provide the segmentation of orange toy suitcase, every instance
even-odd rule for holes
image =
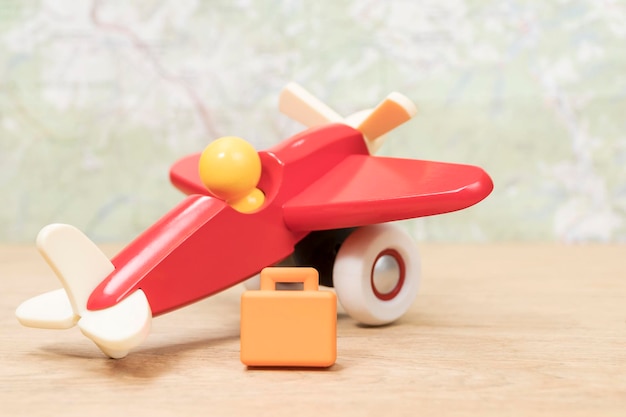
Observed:
[[[261,287],[259,291],[247,291],[242,294],[241,305],[241,361],[247,366],[286,366],[327,367],[333,365],[336,359],[336,295],[332,292],[318,290],[318,272],[314,268],[294,267],[273,267],[264,269],[261,273]],[[276,283],[303,283],[303,290],[276,290]]]

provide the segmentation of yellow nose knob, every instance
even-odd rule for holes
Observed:
[[[261,162],[258,154],[252,145],[240,137],[229,136],[218,139],[210,143],[201,154],[199,162],[199,175],[203,183],[213,195],[224,200],[239,212],[250,212],[261,206],[264,201],[264,194],[256,187],[261,175]]]

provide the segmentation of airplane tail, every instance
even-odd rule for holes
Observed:
[[[131,349],[142,343],[148,335],[151,327],[152,314],[146,297],[143,291],[137,290],[114,306],[101,310],[88,312],[77,322],[82,333],[91,340],[109,357],[116,359],[125,357]]]
[[[52,224],[43,228],[37,238],[37,247],[44,258],[53,270],[64,288],[42,294],[23,302],[16,310],[16,318],[23,326],[52,329],[67,329],[77,324],[83,333],[97,344],[104,353],[113,358],[125,357],[128,351],[142,342],[149,333],[152,315],[149,304],[143,292],[140,289],[116,305],[105,310],[91,311],[87,309],[87,303],[90,295],[100,282],[114,271],[115,267],[93,242],[75,227],[62,224]]]

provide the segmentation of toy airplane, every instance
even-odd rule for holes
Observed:
[[[374,325],[389,323],[404,314],[416,296],[419,277],[419,258],[413,240],[403,231],[384,223],[464,209],[484,199],[494,187],[490,178],[481,168],[467,165],[372,156],[384,134],[408,120],[417,112],[408,98],[393,92],[375,110],[362,112],[345,120],[296,84],[290,84],[282,91],[279,102],[281,111],[311,127],[272,148],[258,153],[243,139],[228,137],[213,141],[202,154],[187,156],[173,165],[169,176],[176,187],[190,195],[110,260],[86,236],[72,226],[53,223],[38,233],[37,246],[60,280],[64,288],[29,299],[16,309],[17,319],[25,326],[44,328],[69,328],[76,325],[110,357],[121,358],[144,340],[149,331],[152,318],[210,296],[254,276],[265,267],[291,259],[292,263],[320,267],[321,283],[335,287],[339,300],[348,313],[363,323]]]

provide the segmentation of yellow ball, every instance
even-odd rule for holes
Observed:
[[[199,162],[199,175],[203,183],[212,194],[227,201],[243,198],[254,190],[261,176],[261,163],[259,155],[251,144],[239,137],[227,136],[218,139],[210,143],[202,153]]]

